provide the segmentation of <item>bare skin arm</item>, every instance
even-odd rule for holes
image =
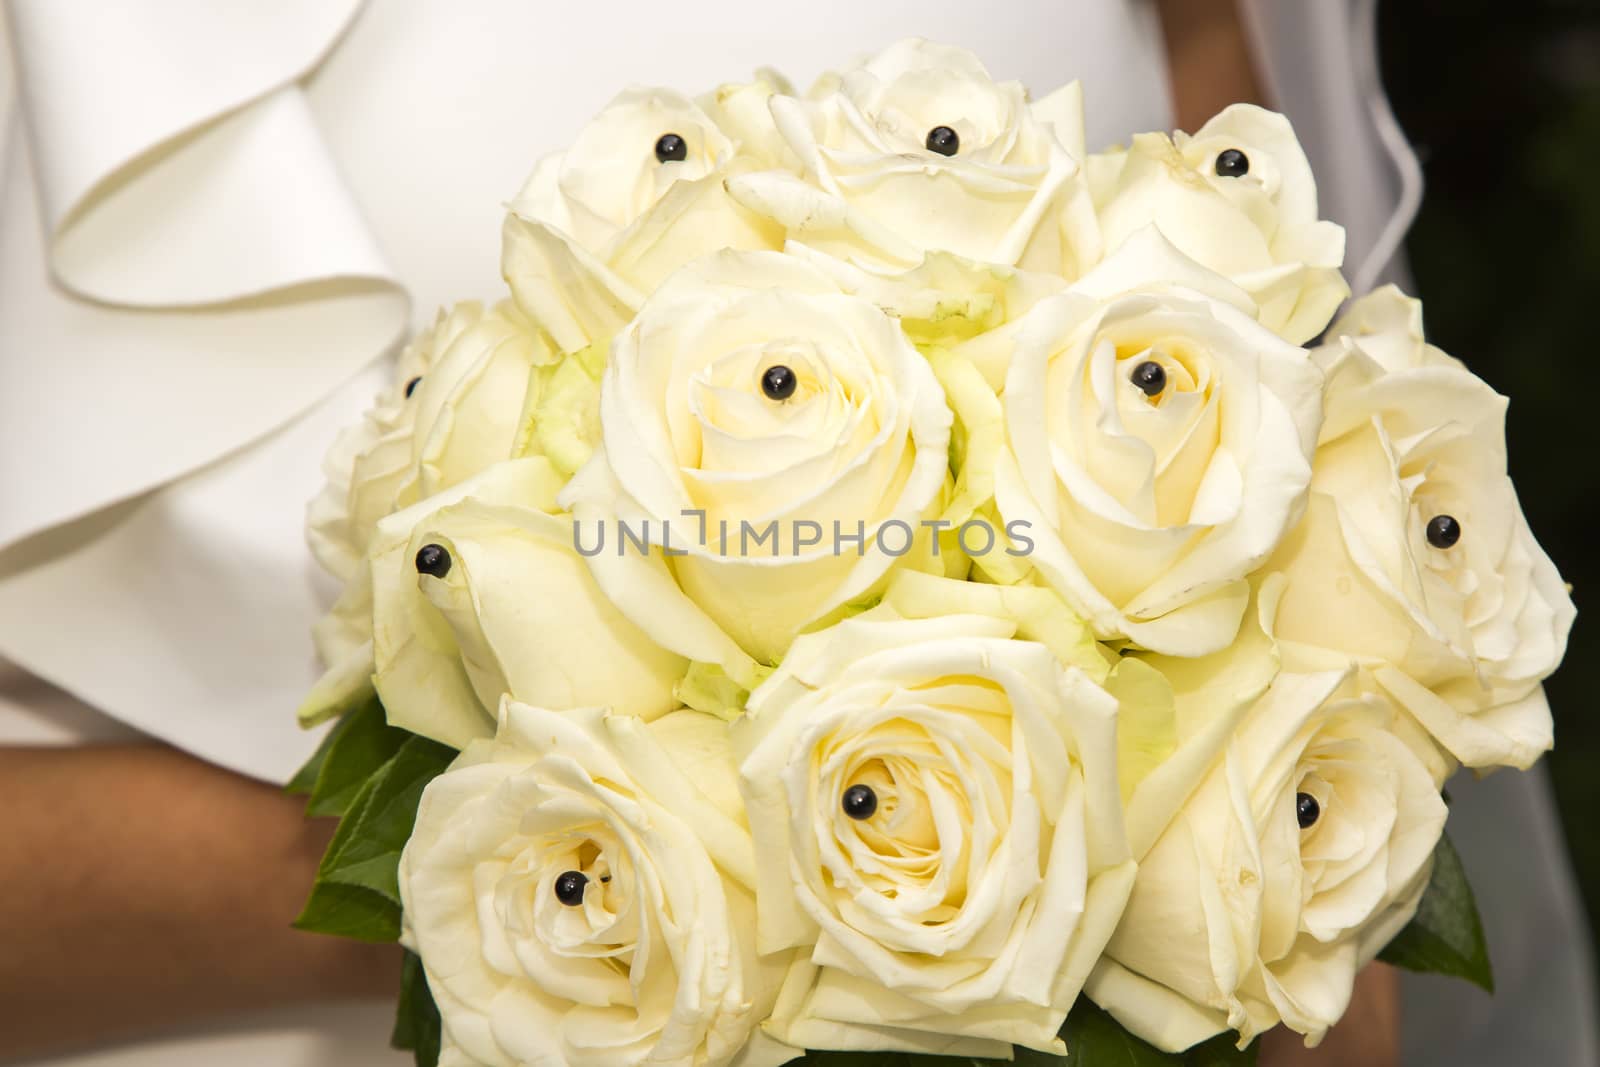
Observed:
[[[1177,128],[1192,132],[1227,105],[1238,102],[1264,102],[1264,93],[1235,0],[1157,0],[1172,88],[1174,115]]]
[[[391,991],[398,981],[398,950],[294,931],[289,925],[302,904],[332,827],[330,820],[305,821],[298,799],[159,745],[151,744],[67,749],[0,748],[0,1026],[0,1061],[252,1008]]]
[[[1235,102],[1265,103],[1265,96],[1235,0],[1157,0],[1171,79],[1176,127],[1192,132],[1218,111]],[[1373,964],[1359,976],[1351,1005],[1344,1019],[1316,1050],[1306,1050],[1299,1036],[1280,1028],[1263,1037],[1261,1067],[1341,1067],[1346,1064],[1364,1067],[1395,1067],[1399,1062],[1400,1005],[1397,974],[1382,964]]]

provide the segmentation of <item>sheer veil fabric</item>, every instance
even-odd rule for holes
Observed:
[[[782,9],[730,0],[631,5],[621,21],[613,6],[416,0],[254,0],[224,6],[197,0],[7,0],[0,80],[0,739],[68,740],[134,728],[243,773],[281,780],[316,742],[295,728],[292,710],[316,674],[308,627],[329,597],[305,550],[300,524],[328,442],[377,392],[386,353],[440,304],[496,293],[501,208],[540,155],[562,146],[627,81],[697,90],[771,64],[803,84],[822,69],[911,33],[968,45],[1000,76],[1046,91],[1075,76],[1086,84],[1092,147],[1170,125],[1167,80],[1156,13],[1146,0],[1031,0],[997,7],[961,0],[824,0]],[[1526,1063],[1596,1063],[1586,942],[1543,775],[1502,775],[1458,789],[1453,826],[1488,912],[1503,992],[1491,1003],[1466,988],[1423,982],[1407,990],[1408,1062],[1485,1064],[1496,1034],[1550,1038]],[[1371,0],[1309,5],[1247,0],[1250,28],[1273,96],[1295,121],[1319,175],[1325,212],[1349,230],[1348,271],[1358,290],[1401,270],[1394,256],[1419,190],[1414,164],[1386,113],[1372,52]],[[274,1019],[65,1062],[103,1067],[206,1062],[319,1065],[405,1062],[384,1049],[386,1006]]]
[[[1431,976],[1406,975],[1403,982],[1404,1063],[1474,1067],[1518,1062],[1576,1067],[1600,1062],[1596,984],[1589,932],[1558,822],[1547,770],[1541,765],[1526,773],[1500,772],[1480,780],[1464,772],[1449,785],[1453,808],[1448,830],[1463,858],[1485,919],[1498,990],[1492,998],[1467,985]],[[1346,273],[1356,294],[1390,281],[1413,291],[1399,248],[1423,194],[1420,168],[1390,110],[1379,79],[1375,26],[1377,0],[1329,4],[1288,4],[1270,0],[1248,0],[1244,7],[1270,93],[1296,125],[1316,173],[1324,212],[1347,229]]]

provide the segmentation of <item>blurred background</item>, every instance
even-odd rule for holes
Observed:
[[[1600,720],[1591,702],[1600,675],[1600,412],[1590,400],[1589,361],[1600,355],[1600,34],[1600,0],[1523,0],[1516,4],[1469,0],[1404,0],[1379,4],[1383,69],[1394,110],[1421,158],[1427,179],[1426,196],[1407,245],[1416,287],[1425,304],[1428,339],[1466,362],[1512,401],[1508,429],[1511,471],[1533,530],[1572,585],[1580,612],[1564,667],[1547,685],[1555,716],[1557,747],[1547,760],[1593,931],[1600,928]]]

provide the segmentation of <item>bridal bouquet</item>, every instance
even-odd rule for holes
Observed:
[[[1342,230],[1319,217],[1311,169],[1285,118],[1253,106],[1232,106],[1192,135],[1155,133],[1091,154],[1076,83],[1035,101],[960,49],[908,39],[799,93],[774,73],[691,98],[663,88],[624,91],[510,201],[502,238],[508,299],[447,309],[402,353],[392,386],[332,450],[309,539],[345,591],[316,634],[329,668],[300,711],[305,724],[340,719],[298,779],[314,813],[342,817],[299,925],[407,948],[396,1042],[430,1065],[905,1064],[907,1054],[1062,1063],[1249,1062],[1257,1034],[1283,1024],[1315,1044],[1347,1009],[1356,973],[1374,957],[1491,984],[1481,927],[1445,829],[1444,781],[1458,768],[1529,767],[1553,742],[1541,681],[1559,664],[1574,611],[1561,578],[1531,535],[1506,472],[1503,397],[1424,338],[1419,304],[1389,287],[1345,305]]]

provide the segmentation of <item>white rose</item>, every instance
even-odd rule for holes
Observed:
[[[1286,118],[1249,104],[1232,105],[1205,124],[1193,137],[1153,133],[1136,136],[1130,147],[1103,154],[1089,168],[1095,183],[1094,199],[1105,248],[1109,251],[1152,223],[1185,255],[1230,278],[1258,303],[1263,324],[1297,345],[1318,335],[1350,291],[1339,272],[1344,256],[1344,233],[1337,224],[1319,219],[1312,170]]]
[[[603,590],[657,642],[691,659],[712,663],[747,681],[751,659],[776,663],[799,628],[869,593],[898,561],[918,559],[928,539],[918,525],[935,508],[945,482],[951,416],[929,366],[890,317],[799,260],[773,253],[722,253],[684,269],[655,294],[613,346],[600,395],[602,446],[561,497],[581,523],[580,544]],[[642,537],[655,547],[648,555],[626,537]],[[837,549],[835,529],[857,540]]]
[[[695,101],[726,136],[739,146],[739,155],[747,157],[760,168],[799,172],[800,164],[778,131],[771,113],[770,102],[775,95],[793,96],[796,92],[788,79],[779,72],[770,68],[761,68],[752,82],[723,84]]]
[[[866,298],[893,316],[932,367],[954,416],[950,462],[954,484],[937,522],[942,523],[941,548],[949,577],[968,576],[950,561],[970,556],[970,568],[987,580],[1012,585],[1028,575],[1027,544],[1014,543],[994,507],[995,466],[1006,434],[999,397],[1019,331],[1026,327],[1028,310],[1069,284],[1059,276],[970,261],[945,252],[928,253],[917,267],[905,271],[864,269],[799,244],[791,244],[785,253],[804,260],[833,277],[845,291]]]
[[[549,332],[560,350],[572,351],[609,338],[669,273],[698,256],[725,248],[777,249],[784,241],[781,227],[731,200],[724,185],[730,175],[771,164],[768,142],[747,151],[730,134],[761,135],[752,113],[763,105],[772,88],[760,82],[745,86],[725,86],[715,95],[716,111],[733,125],[726,133],[698,103],[672,90],[637,88],[624,91],[588,124],[568,150],[541,162],[513,202],[505,225],[502,270],[519,305]]]
[[[754,693],[733,731],[757,863],[758,944],[764,952],[802,946],[766,1029],[796,1046],[1009,1057],[1011,1044],[1060,1053],[1059,1029],[1119,915],[1134,872],[1125,840],[1117,781],[1116,701],[1080,668],[1063,666],[1043,644],[1014,639],[1015,622],[970,614],[907,621],[880,609],[797,640],[779,671]]]
[[[1320,413],[1321,375],[1306,354],[1255,322],[1249,300],[1225,280],[1183,257],[1154,230],[1145,230],[1066,292],[1038,303],[1020,326],[1003,390],[1007,441],[996,472],[996,500],[1007,523],[1026,523],[1034,568],[1106,639],[1126,639],[1147,649],[1188,657],[1216,651],[1232,641],[1249,595],[1245,577],[1269,554],[1302,509]]]
[[[1425,760],[1395,730],[1405,717],[1378,696],[1355,697],[1344,671],[1280,675],[1162,835],[1140,856],[1138,876],[1122,920],[1086,987],[1088,994],[1132,1032],[1166,1051],[1177,1051],[1229,1028],[1239,1031],[1241,1045],[1280,1021],[1315,1044],[1346,1011],[1356,973],[1411,919],[1428,881],[1432,854],[1445,824],[1446,809]],[[1235,667],[1231,653],[1212,678],[1226,677]]]
[[[328,672],[304,702],[300,714],[307,724],[335,714],[370,688],[372,590],[366,560],[379,521],[394,511],[454,485],[512,454],[531,372],[553,357],[536,329],[509,300],[486,310],[478,302],[463,302],[440,314],[401,354],[393,386],[379,398],[362,421],[339,435],[324,464],[328,484],[308,508],[308,539],[320,563],[345,584],[338,602],[313,631]]]
[[[1354,656],[1375,683],[1415,716],[1454,757],[1473,768],[1505,764],[1525,768],[1553,743],[1551,717],[1540,682],[1561,662],[1575,611],[1560,576],[1529,530],[1506,470],[1504,398],[1422,338],[1420,305],[1391,287],[1357,302],[1314,356],[1328,368],[1327,415],[1315,460],[1308,513],[1270,565],[1288,579],[1277,628],[1285,641]]]
[[[552,513],[562,478],[542,456],[500,463],[465,483],[383,520],[372,552],[374,681],[390,723],[457,748],[491,733],[502,694],[555,709],[603,705],[621,715],[655,718],[674,708],[673,689],[688,663],[651,641],[604,597],[574,547],[572,518]]]
[[[623,91],[587,124],[567,150],[542,160],[510,206],[519,216],[552,224],[587,249],[600,251],[650,209],[678,182],[694,182],[720,169],[733,159],[738,148],[696,102],[670,89],[637,87]]]
[[[562,714],[507,701],[496,739],[476,742],[425,789],[399,868],[406,944],[419,953],[442,1018],[442,1065],[617,1067],[632,1064],[765,1067],[796,1056],[754,1030],[772,1003],[781,961],[758,962],[751,946],[750,841],[738,812],[724,724],[695,713],[678,713],[651,725],[591,709]]]
[[[845,291],[869,300],[897,319],[906,334],[931,361],[946,352],[973,366],[998,392],[1003,384],[1015,338],[1027,312],[1044,298],[1069,287],[1060,275],[968,260],[948,252],[929,252],[912,269],[863,268],[795,242],[786,247],[784,254],[803,261],[829,275]]]
[[[1072,274],[1099,253],[1087,187],[1081,179],[1082,98],[1075,82],[1032,107],[1020,82],[996,83],[971,51],[912,38],[900,41],[843,74],[825,76],[804,100],[779,95],[770,102],[776,126],[803,167],[804,180],[777,174],[755,174],[736,178],[730,185],[735,197],[783,222],[795,238],[853,260],[912,267],[926,250],[944,250],[974,259]]]
[[[308,508],[308,541],[324,569],[345,582],[353,578],[364,564],[367,547],[379,519],[397,508],[402,488],[413,478],[418,404],[410,403],[421,381],[461,335],[483,319],[484,309],[478,301],[465,301],[439,311],[432,325],[418,333],[400,354],[390,387],[380,394],[361,420],[341,432],[323,463],[327,483]]]

